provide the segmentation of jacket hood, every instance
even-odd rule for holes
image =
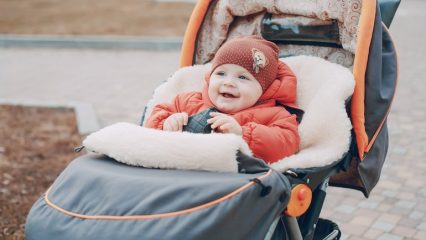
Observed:
[[[281,104],[296,108],[297,108],[295,103],[296,99],[297,87],[297,82],[296,77],[289,67],[283,62],[279,61],[278,66],[277,78],[273,82],[265,91],[261,97],[260,97],[259,101],[266,101],[271,99],[276,101]]]

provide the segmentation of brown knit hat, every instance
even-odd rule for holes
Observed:
[[[278,55],[279,49],[277,45],[258,36],[248,36],[236,38],[229,41],[224,44],[218,49],[212,62],[211,74],[218,66],[225,64],[235,64],[244,68],[252,74],[261,85],[263,92],[269,87],[276,78],[278,69]]]

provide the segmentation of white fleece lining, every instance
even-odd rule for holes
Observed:
[[[170,132],[151,129],[128,123],[116,123],[91,134],[83,141],[83,145],[91,151],[104,154],[113,158],[118,161],[131,165],[152,168],[171,169],[215,171],[222,172],[238,172],[238,165],[236,159],[237,150],[246,154],[251,155],[251,151],[243,139],[233,134],[195,134],[184,132]]]
[[[345,101],[353,92],[355,82],[352,74],[349,69],[317,57],[305,56],[297,56],[281,59],[291,68],[297,77],[297,105],[306,112],[299,127],[300,142],[300,152],[280,160],[270,165],[275,169],[282,172],[291,168],[322,167],[340,159],[349,148],[351,124],[345,109]],[[118,161],[132,165],[148,167],[215,171],[236,172],[237,164],[235,157],[238,150],[250,154],[250,150],[241,137],[231,134],[199,134],[167,132],[144,128],[135,125],[120,123],[103,129],[89,136],[83,143],[90,150],[108,155]],[[201,91],[204,81],[204,75],[210,70],[210,65],[197,65],[180,69],[164,83],[155,90],[154,95],[147,106],[145,121],[152,112],[153,106],[162,102],[170,102],[179,93],[193,91]]]
[[[290,168],[296,168],[319,167],[330,164],[342,157],[344,153],[348,151],[350,142],[350,131],[352,128],[351,123],[346,113],[345,104],[346,99],[352,95],[355,83],[353,76],[350,70],[340,65],[335,64],[318,57],[308,56],[297,56],[281,59],[290,67],[297,77],[297,105],[305,111],[302,122],[299,126],[300,144],[300,151],[296,154],[275,162],[271,166],[280,171],[284,171]],[[176,94],[183,92],[194,91],[200,91],[204,83],[204,75],[210,70],[210,64],[198,65],[183,68],[177,71],[170,79],[155,90],[153,97],[148,104],[145,120],[147,119],[152,111],[153,106],[161,102],[170,102]]]
[[[300,152],[276,162],[270,166],[280,171],[284,171],[290,168],[298,168],[319,167],[328,165],[340,159],[349,148],[352,125],[349,118],[346,113],[345,104],[346,99],[352,95],[355,83],[352,73],[346,68],[317,57],[299,56],[283,59],[283,60],[293,71],[297,78],[297,105],[305,111],[302,121],[299,126],[300,144]]]

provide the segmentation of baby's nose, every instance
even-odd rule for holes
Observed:
[[[235,85],[235,83],[233,79],[229,78],[227,78],[224,82],[223,84],[226,86],[229,86],[234,87]]]

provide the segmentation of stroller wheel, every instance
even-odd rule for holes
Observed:
[[[340,229],[339,228],[337,224],[330,220],[319,218],[317,224],[315,232],[314,239],[315,240],[336,240],[340,239],[341,235]]]

